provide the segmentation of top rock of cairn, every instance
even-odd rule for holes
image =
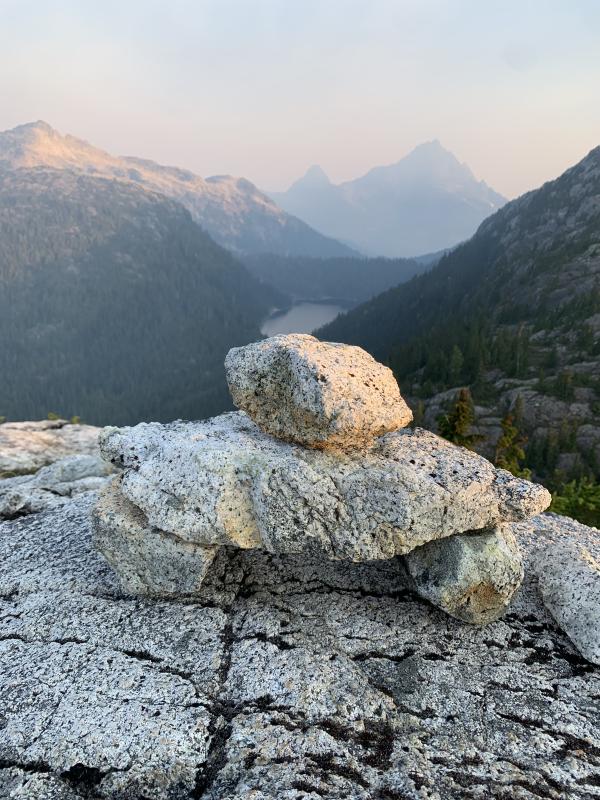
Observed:
[[[308,334],[278,335],[231,351],[226,356],[225,367],[230,391],[236,406],[246,412],[263,431],[280,439],[319,449],[352,449],[367,446],[378,436],[407,426],[412,421],[412,413],[401,396],[398,385],[390,369],[379,363],[361,348],[342,344],[322,342]]]

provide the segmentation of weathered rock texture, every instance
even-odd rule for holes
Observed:
[[[89,496],[81,496],[55,511],[0,524],[0,797],[25,797],[29,800],[104,798],[120,800],[423,800],[589,800],[600,796],[600,669],[584,662],[543,606],[529,562],[539,548],[559,534],[592,548],[594,531],[553,516],[535,519],[533,535],[522,525],[515,526],[527,560],[526,578],[509,614],[483,628],[472,628],[448,617],[408,592],[394,560],[367,564],[329,562],[306,555],[272,555],[263,551],[221,548],[197,596],[182,603],[123,595],[112,571],[91,545]]]
[[[100,429],[94,426],[70,423],[65,420],[42,420],[30,422],[8,422],[0,425],[0,478],[33,473],[42,467],[67,456],[80,454],[98,456],[98,436]]]
[[[26,475],[0,480],[0,519],[11,519],[29,514],[51,509],[62,505],[68,498],[80,493],[100,489],[107,481],[109,476],[113,471],[110,465],[105,462],[96,454],[67,456],[41,469],[32,475]]]
[[[100,439],[103,456],[124,470],[121,487],[124,496],[144,512],[150,525],[196,544],[261,548],[278,553],[313,552],[325,558],[358,561],[385,559],[406,553],[431,540],[532,516],[546,508],[551,499],[545,488],[513,477],[508,472],[497,470],[485,459],[421,429],[405,429],[379,438],[370,449],[334,454],[290,445],[263,434],[245,414],[237,412],[198,423],[141,424],[132,428],[105,429]]]
[[[125,590],[136,594],[159,594],[182,595],[197,592],[218,550],[216,546],[202,546],[149,526],[143,512],[123,497],[117,480],[107,486],[101,494],[94,511],[94,545],[115,569]]]
[[[365,351],[358,347],[320,341],[308,334],[279,335],[243,347],[231,349],[225,360],[227,380],[235,405],[246,412],[262,430],[278,438],[317,448],[346,448],[363,447],[377,436],[407,426],[412,419],[412,413],[401,396],[398,385],[390,369],[377,362]]]
[[[422,596],[451,615],[470,623],[484,624],[497,618],[505,609],[523,579],[523,569],[520,551],[510,525],[504,524],[488,531],[461,534],[426,544],[409,553],[405,558],[408,572],[414,582],[414,589]]]
[[[584,657],[596,664],[600,665],[600,563],[583,543],[575,542],[549,543],[536,561],[535,569],[544,603],[558,623],[567,634]],[[600,531],[598,531],[598,550],[600,550]]]

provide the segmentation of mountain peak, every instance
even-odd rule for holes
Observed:
[[[327,175],[320,166],[315,164],[308,168],[304,175],[293,184],[289,189],[300,188],[308,188],[312,189],[317,188],[322,188],[332,185]]]
[[[17,126],[10,131],[5,132],[19,135],[18,134],[22,132],[24,133],[32,131],[43,133],[47,135],[61,135],[46,122],[42,120],[38,120],[33,122],[27,123]]]
[[[89,171],[84,166],[93,161],[105,161],[109,155],[93,147],[86,142],[71,136],[64,136],[43,120],[39,120],[24,124],[0,133],[0,165],[8,169],[29,168],[41,166],[59,169],[70,168],[80,168]]]
[[[397,162],[386,167],[374,168],[378,169],[399,170],[406,171],[413,170],[438,175],[440,171],[451,171],[455,173],[459,172],[463,173],[470,178],[474,177],[468,165],[461,163],[453,153],[444,147],[437,138],[420,144],[415,147],[405,156]]]
[[[504,204],[505,199],[475,177],[468,166],[460,161],[437,138],[421,143],[397,162],[374,167],[359,178],[333,185],[320,167],[314,166],[286,192],[271,195],[280,206],[314,227],[339,240],[352,243],[355,248],[367,254],[408,257],[444,250],[471,236],[485,217]]]

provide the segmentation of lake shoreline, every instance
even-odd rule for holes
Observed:
[[[320,298],[313,300],[305,299],[291,303],[285,307],[272,309],[270,313],[261,323],[260,327],[261,333],[266,336],[289,333],[309,333],[326,324],[342,313],[350,309],[352,305],[334,298]]]

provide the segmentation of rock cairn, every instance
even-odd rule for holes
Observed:
[[[227,378],[234,403],[243,410],[200,422],[143,423],[131,428],[106,428],[99,440],[103,457],[121,470],[121,475],[103,491],[94,512],[94,543],[118,574],[127,592],[176,596],[197,592],[219,547],[260,548],[272,553],[305,553],[325,559],[358,562],[392,559],[416,592],[455,617],[478,624],[498,618],[521,583],[523,572],[521,557],[512,529],[514,524],[542,512],[551,500],[545,488],[514,477],[476,454],[451,444],[427,430],[407,428],[412,416],[390,371],[358,347],[321,342],[309,335],[277,336],[230,351],[226,359]]]

